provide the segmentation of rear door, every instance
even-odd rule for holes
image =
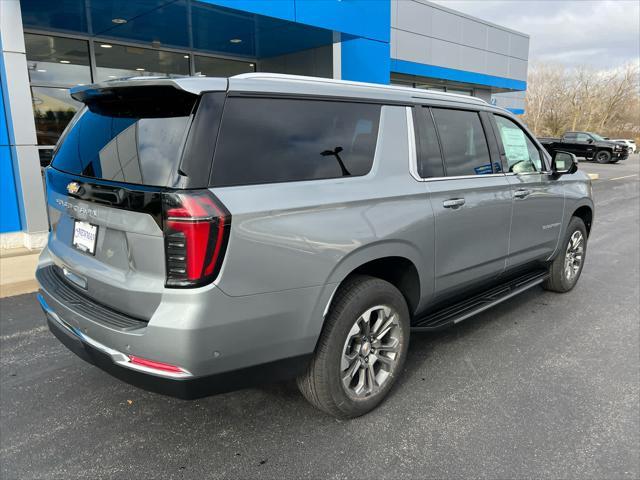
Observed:
[[[132,90],[114,88],[86,99],[88,105],[72,121],[53,157],[52,166],[47,169],[47,198],[51,224],[51,232],[48,247],[60,274],[87,296],[118,311],[143,320],[149,319],[159,304],[166,280],[165,243],[162,221],[162,192],[181,186],[196,186],[189,178],[202,179],[206,186],[210,165],[204,166],[193,161],[199,156],[192,144],[193,135],[188,133],[198,128],[194,119],[197,105],[211,103],[172,87],[159,90],[145,87],[136,87]],[[190,162],[180,162],[185,148],[189,150]],[[206,168],[206,172],[197,172],[197,168]]]
[[[594,140],[588,135],[584,133],[569,132],[565,135],[563,143],[560,146],[559,150],[567,151],[574,154],[579,157],[592,158],[595,152],[596,148],[594,144]]]
[[[507,256],[511,209],[511,195],[509,185],[501,169],[493,160],[498,160],[494,137],[489,144],[484,130],[491,125],[484,125],[478,111],[423,107],[423,123],[427,128],[420,128],[420,143],[433,142],[428,136],[436,136],[441,150],[443,163],[439,163],[431,156],[429,162],[421,164],[421,174],[425,179],[430,195],[430,201],[435,217],[435,293],[439,298],[461,290],[468,286],[496,277],[504,271]]]
[[[544,156],[523,127],[505,116],[494,114],[493,118],[500,152],[513,197],[513,207],[508,264],[508,268],[516,267],[535,261],[546,260],[554,251],[557,245],[563,219],[564,205],[564,189],[551,173]]]

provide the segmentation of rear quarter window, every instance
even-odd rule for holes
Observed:
[[[216,186],[227,186],[311,180],[365,175],[371,170],[378,133],[381,105],[361,103],[317,100],[229,97],[225,105],[213,164],[211,185]]]

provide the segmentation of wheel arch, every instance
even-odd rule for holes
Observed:
[[[586,227],[587,231],[587,235],[589,236],[591,231],[593,220],[593,208],[588,205],[582,205],[575,209],[570,217],[577,217],[581,219],[584,223]]]
[[[330,275],[327,283],[336,285],[335,291],[349,278],[354,275],[368,275],[382,279],[394,285],[403,295],[412,314],[419,308],[420,300],[424,295],[423,291],[428,288],[427,281],[420,273],[420,268],[424,263],[420,254],[415,247],[408,243],[402,242],[383,242],[356,250],[342,260],[334,269]]]

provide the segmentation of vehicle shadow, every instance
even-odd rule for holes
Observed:
[[[513,315],[520,310],[526,313],[518,317],[525,321],[535,321],[535,317],[530,315],[530,311],[540,307],[542,288],[536,287],[501,304],[454,326],[436,332],[412,332],[410,347],[404,369],[385,403],[393,402],[395,397],[407,395],[407,391],[422,373],[426,365],[430,363],[436,349],[444,356],[438,362],[446,364],[448,360],[453,361],[460,360],[452,353],[446,353],[452,350],[446,347],[464,343],[470,340],[483,329],[491,328],[496,336],[513,325]],[[310,406],[299,392],[294,380],[275,384],[268,384],[257,387],[210,397],[196,401],[204,405],[209,405],[220,415],[224,415],[229,421],[233,416],[235,421],[247,421],[247,410],[256,413],[256,399],[260,398],[261,407],[274,414],[283,409],[304,413],[319,423],[336,421],[334,419]],[[375,410],[364,417],[383,415],[380,411]]]

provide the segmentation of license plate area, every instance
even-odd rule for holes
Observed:
[[[91,255],[95,255],[95,250],[98,231],[98,226],[83,221],[75,220],[74,223],[74,230],[72,243],[75,248],[83,252]]]

